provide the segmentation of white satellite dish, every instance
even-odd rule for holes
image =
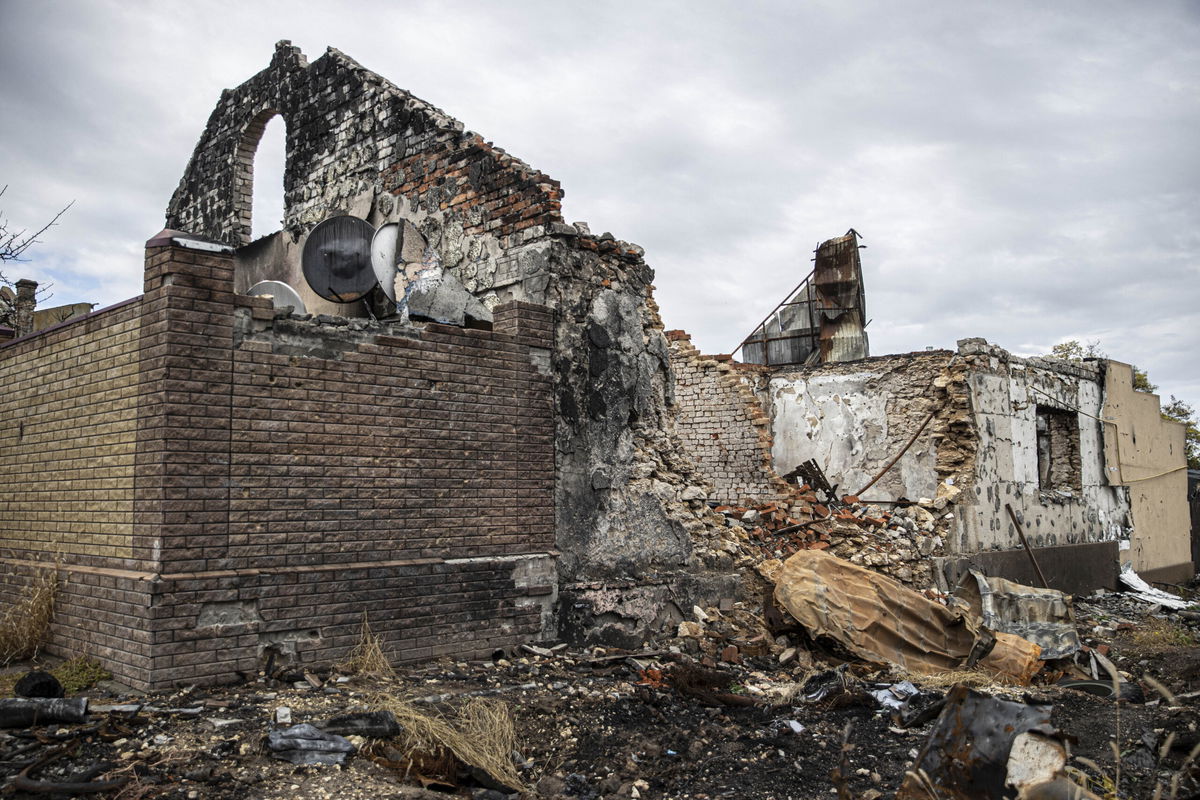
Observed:
[[[274,308],[292,307],[294,313],[303,314],[307,313],[305,305],[296,291],[286,283],[279,281],[270,280],[257,283],[246,292],[247,296],[258,296],[271,297]]]
[[[380,226],[373,236],[371,244],[371,266],[380,287],[391,301],[396,302],[395,281],[397,270],[397,259],[400,242],[401,226],[393,221]]]

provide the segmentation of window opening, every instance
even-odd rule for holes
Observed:
[[[286,157],[286,126],[281,116],[275,115],[266,122],[254,154],[252,170],[250,176],[253,200],[251,208],[251,241],[282,229],[284,214],[284,176]]]
[[[1044,406],[1036,406],[1037,443],[1037,457],[1039,489],[1045,491],[1071,491],[1078,492],[1082,490],[1078,416],[1075,412]]]

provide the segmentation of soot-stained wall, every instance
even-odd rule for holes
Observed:
[[[13,601],[39,572],[56,571],[62,593],[48,649],[57,654],[98,656],[117,678],[141,689],[230,680],[259,668],[268,655],[319,665],[343,657],[356,641],[364,612],[397,660],[477,655],[540,637],[550,623],[557,589],[554,565],[554,392],[545,357],[554,335],[554,313],[544,306],[515,302],[496,306],[494,331],[286,315],[268,301],[232,292],[233,255],[189,249],[169,234],[147,248],[144,295],[130,302],[0,346],[0,370],[14,399],[15,440],[5,440],[8,468],[23,470],[0,530],[0,596]]]
[[[550,356],[556,402],[556,528],[563,582],[685,568],[694,560],[690,534],[705,528],[691,467],[670,424],[674,411],[667,345],[652,297],[652,273],[638,247],[563,221],[559,184],[499,149],[448,116],[332,49],[311,64],[289,43],[281,42],[269,67],[239,87],[223,93],[168,209],[167,226],[242,246],[248,240],[253,151],[266,120],[278,112],[288,125],[283,250],[297,250],[314,224],[333,214],[352,213],[376,224],[403,220],[417,229],[444,269],[491,308],[508,301],[532,302],[552,308],[556,317]]]

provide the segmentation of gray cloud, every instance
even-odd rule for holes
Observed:
[[[314,59],[330,44],[459,118],[469,127],[563,182],[567,215],[647,247],[666,324],[687,329],[707,352],[728,351],[807,272],[814,244],[852,226],[862,232],[873,350],[883,352],[952,345],[957,338],[981,335],[1021,353],[1041,352],[1063,338],[1098,339],[1111,356],[1146,367],[1163,389],[1200,405],[1200,360],[1189,340],[1200,327],[1200,157],[1192,141],[1200,121],[1200,14],[1193,3],[941,4],[895,3],[549,3],[259,3],[39,2],[11,0],[0,6],[0,20],[14,35],[0,56],[6,134],[0,140],[0,183],[11,184],[2,206],[10,219],[34,225],[74,198],[77,203],[22,270],[56,283],[56,300],[117,301],[140,290],[140,245],[162,225],[162,212],[218,94],[266,66],[275,39],[290,38]]]

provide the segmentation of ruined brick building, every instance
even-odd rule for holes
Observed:
[[[186,680],[224,680],[255,668],[266,651],[326,663],[346,654],[365,610],[399,660],[473,654],[549,635],[560,594],[572,607],[620,601],[607,582],[654,597],[696,578],[689,532],[702,527],[697,492],[668,421],[672,387],[667,346],[650,293],[651,274],[638,247],[563,222],[559,184],[334,49],[310,64],[298,49],[282,41],[267,69],[220,98],[167,210],[167,229],[147,243],[143,295],[12,341],[0,349],[4,417],[0,535],[5,600],[38,570],[57,561],[64,579],[51,650],[99,655],[117,677],[141,688]],[[375,322],[361,303],[323,302],[298,277],[297,251],[316,222],[340,214],[406,225],[449,275],[487,306],[491,330],[418,322]],[[249,242],[253,154],[266,122],[277,114],[287,123],[284,226],[274,237]],[[276,310],[270,299],[242,294],[264,276],[296,285],[313,317]]]
[[[886,363],[868,359],[796,373],[702,359],[679,333],[669,345],[652,298],[652,273],[637,246],[563,222],[559,184],[332,48],[310,64],[297,48],[281,41],[267,69],[221,96],[167,209],[166,229],[146,242],[143,295],[16,337],[1,346],[0,438],[0,598],[10,602],[40,569],[58,568],[62,586],[50,651],[99,656],[118,678],[140,689],[233,678],[256,669],[269,654],[310,663],[335,662],[354,644],[364,612],[396,660],[475,655],[543,637],[610,634],[618,640],[679,620],[679,610],[732,593],[740,583],[729,552],[707,547],[715,533],[706,500],[780,497],[796,444],[780,422],[812,413],[830,422],[805,441],[828,441],[829,472],[845,443],[870,454],[856,469],[869,471],[928,405],[898,384],[933,385],[943,401],[927,436],[879,491],[945,494],[946,478],[1013,468],[1002,448],[963,447],[953,435],[973,412],[988,435],[1003,440],[1008,410],[969,404],[967,365],[1004,380],[1016,367],[983,347]],[[301,257],[315,225],[341,214],[398,231],[397,293],[405,296],[430,275],[469,296],[472,312],[451,323],[376,314],[377,294],[339,303],[310,288]],[[279,233],[249,241],[254,152],[267,122],[276,115],[286,123],[285,219]],[[839,312],[822,318],[808,351],[866,355],[860,300],[839,279],[804,297],[833,298]],[[1089,498],[1061,535],[1069,544],[1121,525],[1126,506],[1092,489],[1098,477],[1085,466],[1046,478]],[[820,377],[858,382],[889,424],[862,418],[863,434],[815,392]],[[936,554],[950,556],[1008,543],[982,500],[962,512],[964,537]],[[1054,403],[1021,397],[1023,425],[1057,402],[1097,408],[1091,383],[1039,381]],[[288,284],[309,314],[251,291],[261,280]],[[1100,441],[1090,432],[1075,445],[1084,459]]]
[[[1070,592],[1117,586],[1118,565],[1126,563],[1151,581],[1184,582],[1192,577],[1183,424],[1162,418],[1157,395],[1133,390],[1130,366],[1099,358],[1076,364],[1048,358],[1019,358],[978,338],[960,340],[957,352],[941,350],[867,358],[857,237],[854,231],[820,245],[813,273],[748,337],[740,348],[747,363],[699,354],[682,331],[669,332],[679,408],[677,428],[699,472],[715,486],[714,498],[726,502],[779,498],[779,478],[811,459],[844,494],[887,510],[924,500],[916,515],[927,519],[926,534],[917,536],[917,553],[898,559],[893,571],[905,577],[914,559],[932,562],[931,576],[948,589],[970,567],[1032,584],[1040,582],[1016,532],[1020,524],[1052,584]]]

